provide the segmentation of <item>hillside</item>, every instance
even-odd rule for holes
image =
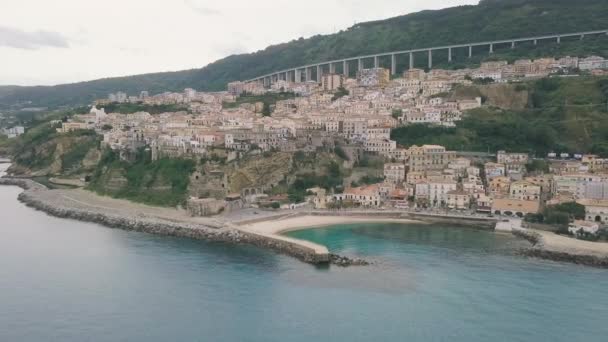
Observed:
[[[425,11],[383,20],[358,24],[336,34],[297,39],[288,43],[276,45],[251,54],[233,55],[210,64],[200,69],[105,79],[50,87],[0,87],[0,108],[9,108],[14,105],[55,107],[66,105],[80,105],[89,103],[96,98],[105,97],[108,93],[122,90],[132,94],[145,90],[155,93],[166,91],[177,91],[189,87],[199,90],[221,90],[228,81],[250,78],[279,69],[338,58],[395,50],[498,39],[502,39],[560,32],[571,32],[604,29],[608,26],[608,2],[600,0],[484,0],[478,6],[462,6],[433,11]],[[565,41],[560,45],[547,42],[534,49],[524,46],[514,50],[498,49],[492,58],[505,58],[512,59],[523,56],[572,55],[596,55],[608,56],[608,37],[594,39],[588,38],[582,44],[579,40]],[[488,58],[486,51],[478,51],[471,61],[463,57],[464,52],[455,52],[455,62],[449,67],[459,67]],[[436,54],[436,67],[447,66],[440,61],[447,57]],[[424,58],[417,58],[420,63],[424,63]]]
[[[392,137],[400,144],[407,146],[414,144],[439,144],[455,150],[484,151],[496,152],[498,150],[521,151],[543,156],[548,152],[595,153],[608,158],[608,78],[588,77],[577,77],[573,78],[547,78],[521,85],[515,90],[501,90],[508,93],[515,91],[528,94],[528,100],[525,108],[521,108],[521,103],[516,103],[502,108],[489,106],[470,111],[462,121],[457,123],[457,128],[448,128],[436,126],[412,125],[398,128],[392,131]],[[478,90],[491,96],[500,92],[488,92],[486,88]],[[497,99],[488,98],[486,103],[491,103]]]

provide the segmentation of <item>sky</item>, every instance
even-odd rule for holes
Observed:
[[[109,77],[198,68],[232,54],[255,52],[271,45],[313,35],[334,33],[360,22],[387,18],[427,9],[436,9],[468,4],[477,4],[478,0],[309,0],[303,1],[283,0],[92,0],[0,0],[0,85],[53,85]]]

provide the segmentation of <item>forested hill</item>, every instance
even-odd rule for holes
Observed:
[[[44,106],[76,105],[90,103],[94,98],[105,97],[108,93],[122,90],[134,95],[143,89],[153,93],[182,90],[187,87],[203,90],[221,90],[228,81],[250,78],[276,70],[316,62],[364,54],[395,50],[499,39],[504,39],[544,34],[606,29],[608,25],[608,0],[482,0],[479,5],[454,7],[435,11],[425,11],[374,22],[361,23],[335,34],[311,37],[273,46],[251,54],[233,55],[210,64],[200,69],[105,79],[50,87],[0,87],[0,108],[20,104],[27,107]],[[526,56],[577,54],[582,55],[594,54],[608,56],[608,37],[591,39],[566,41],[559,45],[547,42],[534,49],[524,46],[513,51],[509,49],[497,50],[492,58],[514,58]],[[487,51],[478,51],[476,57],[469,61],[457,52],[452,67],[459,66],[487,58]],[[441,66],[441,54],[435,57],[437,66]],[[418,58],[421,63],[425,60]]]

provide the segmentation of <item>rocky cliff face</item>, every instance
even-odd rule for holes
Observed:
[[[274,153],[268,157],[260,156],[255,156],[239,162],[227,171],[229,184],[229,188],[231,192],[239,192],[243,189],[248,188],[267,188],[277,184],[283,180],[290,172],[292,164],[292,155],[288,153]]]
[[[98,138],[93,135],[58,135],[39,143],[26,143],[19,148],[14,159],[14,163],[8,171],[14,174],[23,176],[34,177],[73,174],[80,174],[92,170],[99,160],[101,153],[98,147]]]

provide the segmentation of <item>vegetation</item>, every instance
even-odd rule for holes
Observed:
[[[113,113],[130,114],[138,112],[147,112],[151,114],[159,114],[168,112],[189,111],[188,107],[184,105],[172,104],[168,104],[152,105],[141,103],[122,103],[114,102],[102,106],[107,113]]]
[[[425,144],[439,144],[455,150],[489,151],[494,152],[498,150],[520,151],[542,156],[551,151],[574,153],[589,152],[608,157],[608,79],[595,77],[577,77],[575,78],[548,78],[526,84],[530,92],[530,100],[529,107],[522,110],[512,110],[485,107],[469,111],[462,121],[457,123],[457,127],[451,128],[419,124],[402,127],[392,131],[392,138],[402,145]]]
[[[380,52],[445,45],[548,34],[559,32],[573,32],[604,29],[608,20],[608,3],[603,0],[508,0],[494,1],[486,0],[475,6],[460,6],[434,11],[424,11],[388,19],[357,24],[347,29],[331,35],[317,35],[306,39],[300,38],[287,43],[275,45],[254,53],[229,56],[200,69],[103,79],[87,82],[46,87],[0,87],[0,107],[25,106],[46,106],[51,107],[91,103],[94,99],[106,97],[108,93],[121,90],[131,94],[136,94],[143,90],[158,93],[166,91],[180,91],[188,87],[201,90],[223,90],[227,82],[251,78],[278,70],[312,63]],[[434,55],[436,67],[464,67],[491,58],[505,58],[509,60],[524,57],[575,55],[608,55],[608,37],[586,37],[583,43],[576,39],[563,39],[561,44],[541,41],[538,46],[523,44],[512,50],[507,46],[496,45],[494,53],[490,58],[486,47],[475,48],[473,58],[469,59],[466,49],[453,50],[454,62],[447,64],[447,52],[437,51]],[[403,70],[409,62],[406,58],[398,58],[397,70]],[[416,58],[416,67],[425,67],[425,58]],[[380,58],[381,65],[389,65],[388,59]]]
[[[224,102],[223,105],[224,108],[236,108],[245,103],[254,104],[260,102],[264,104],[264,108],[268,111],[268,117],[270,114],[270,106],[275,104],[279,101],[291,99],[297,96],[292,92],[280,92],[278,93],[267,93],[263,95],[251,95],[245,94],[238,97],[235,102]]]
[[[562,231],[567,231],[568,224],[573,220],[584,219],[585,215],[585,207],[575,202],[570,202],[568,203],[563,203],[558,205],[550,206],[544,209],[543,213],[537,214],[530,214],[526,215],[525,220],[528,222],[549,224],[559,226]]]
[[[97,193],[158,206],[175,206],[185,203],[187,196],[187,190],[189,183],[189,177],[195,169],[195,162],[188,159],[163,159],[152,161],[148,151],[141,149],[136,154],[133,162],[127,162],[120,159],[117,153],[110,150],[106,150],[91,179],[89,188]],[[121,186],[114,186],[117,182]]]
[[[288,189],[289,200],[295,203],[302,202],[307,194],[307,189],[318,186],[330,190],[334,190],[338,191],[342,190],[343,182],[343,173],[338,163],[331,161],[325,168],[324,172],[309,173],[297,175],[295,180]]]
[[[343,87],[339,87],[334,94],[333,98],[332,96],[332,101],[336,101],[336,100],[349,95],[349,91]]]

